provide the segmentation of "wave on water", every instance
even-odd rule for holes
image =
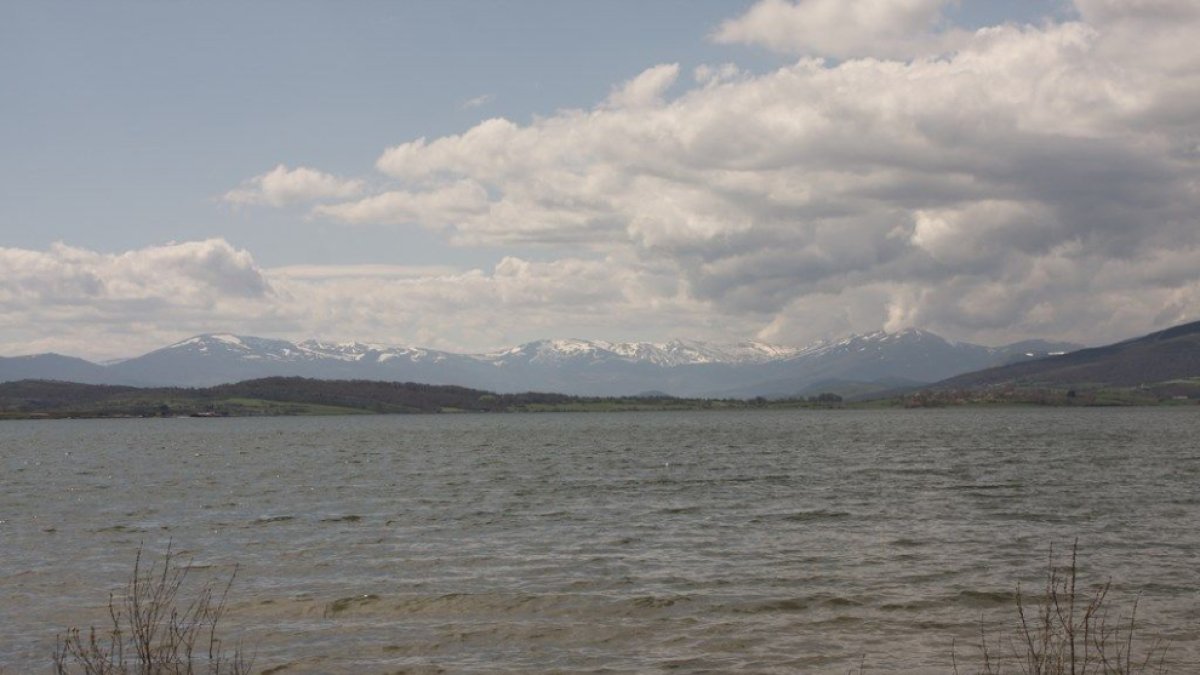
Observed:
[[[1195,439],[1200,437],[1200,418],[1184,410],[1091,411],[1058,410],[835,411],[528,416],[512,415],[241,419],[194,425],[145,420],[126,423],[38,422],[37,433],[0,437],[0,492],[0,526],[4,563],[0,572],[0,625],[7,627],[0,662],[8,672],[44,671],[56,631],[103,620],[108,592],[120,592],[135,547],[162,548],[170,541],[218,569],[239,565],[228,621],[257,652],[256,667],[306,673],[423,671],[478,672],[847,672],[858,668],[901,673],[949,672],[950,645],[978,639],[980,621],[1010,621],[1016,585],[1044,578],[1047,547],[1078,540],[1088,575],[1112,575],[1114,592],[1140,595],[1137,615],[1173,641],[1170,654],[1183,672],[1200,672],[1200,634],[1195,599],[1200,538]]]

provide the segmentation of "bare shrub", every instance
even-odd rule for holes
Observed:
[[[226,610],[226,599],[237,573],[236,567],[224,585],[210,580],[201,581],[190,598],[180,596],[191,567],[177,562],[170,543],[160,562],[153,562],[147,570],[143,566],[143,548],[138,549],[132,574],[120,598],[110,593],[108,606],[109,626],[102,628],[90,627],[86,633],[73,626],[57,638],[53,660],[56,673],[60,675],[79,673],[86,675],[210,675],[250,673],[251,663],[238,647],[227,653],[218,634],[218,625]]]
[[[1135,640],[1138,599],[1134,599],[1128,615],[1110,619],[1108,600],[1111,582],[1095,585],[1084,591],[1078,591],[1077,540],[1072,546],[1069,566],[1062,571],[1055,564],[1054,552],[1051,546],[1045,587],[1041,596],[1028,602],[1018,583],[1016,594],[1017,625],[1014,630],[990,641],[985,631],[981,629],[980,644],[982,666],[976,672],[982,675],[1003,675],[1008,672],[1026,675],[1133,675],[1149,673],[1165,673],[1165,644],[1156,640],[1139,655]],[[954,672],[960,672],[954,656]]]

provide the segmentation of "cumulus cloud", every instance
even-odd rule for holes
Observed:
[[[58,243],[43,251],[0,247],[0,305],[1,341],[10,346],[9,353],[38,349],[61,349],[69,353],[121,355],[113,351],[129,348],[130,336],[137,345],[159,339],[173,340],[181,329],[243,324],[254,317],[265,318],[276,292],[248,251],[238,249],[221,239],[154,246],[120,253],[102,253]]]
[[[105,303],[145,302],[180,303],[212,302],[221,297],[251,298],[262,297],[270,293],[269,285],[247,251],[237,249],[222,239],[154,246],[118,254],[101,253],[57,243],[46,252],[0,247],[0,258],[5,274],[0,283],[0,300],[6,303],[23,302],[54,304],[62,302]]]
[[[316,335],[425,346],[460,351],[482,351],[540,338],[580,336],[613,339],[628,336],[632,325],[649,335],[689,334],[719,340],[725,335],[723,319],[704,309],[706,304],[687,296],[670,267],[610,256],[593,258],[568,257],[544,262],[506,255],[489,269],[440,270],[433,269],[417,274],[409,267],[390,272],[377,266],[345,266],[328,270],[310,269],[299,275],[290,269],[269,270],[267,274],[292,318],[294,336]]]
[[[318,217],[359,225],[418,224],[466,245],[540,245],[562,257],[548,262],[506,261],[494,269],[421,280],[411,294],[461,309],[455,316],[485,332],[495,315],[454,302],[480,296],[497,305],[529,307],[529,326],[552,326],[555,311],[571,326],[573,301],[637,338],[653,330],[638,323],[657,302],[683,333],[761,338],[793,343],[854,330],[919,326],[954,337],[994,343],[1036,335],[1094,342],[1127,336],[1200,315],[1200,43],[1200,11],[1184,0],[1078,0],[1079,20],[998,26],[963,35],[943,25],[944,1],[905,0],[764,2],[718,29],[722,40],[748,34],[764,12],[782,13],[775,24],[802,53],[840,56],[836,62],[806,57],[771,72],[752,75],[727,66],[698,69],[691,87],[678,86],[678,65],[658,65],[631,79],[590,110],[566,110],[522,124],[496,117],[455,135],[407,140],[385,150],[375,163],[386,188],[314,208]],[[582,278],[609,294],[559,302],[552,286]],[[373,300],[379,307],[412,308],[386,295]],[[86,289],[88,278],[68,281]]]
[[[225,202],[237,205],[264,204],[277,207],[300,202],[306,202],[323,199],[345,199],[358,195],[363,190],[363,181],[342,178],[305,167],[290,169],[285,164],[279,164],[270,171],[247,180],[241,186],[226,193],[222,198]]]
[[[640,108],[662,104],[665,92],[677,79],[679,72],[679,63],[659,65],[646,70],[614,90],[609,96],[608,103],[611,107],[624,108]]]
[[[696,82],[702,85],[713,85],[736,79],[746,74],[733,63],[726,63],[718,66],[713,66],[706,64],[702,64],[696,67],[693,72],[693,76]]]
[[[961,31],[946,30],[942,10],[955,0],[761,0],[741,16],[723,22],[712,37],[718,42],[750,44],[787,54],[828,56],[846,58],[867,56],[908,58],[950,48],[965,37]]]
[[[313,213],[350,223],[388,223],[392,224],[421,223],[444,226],[487,212],[489,204],[486,190],[474,181],[464,180],[422,191],[390,191],[354,202],[316,206]]]
[[[507,255],[489,269],[458,269],[445,266],[309,265],[261,269],[248,252],[218,239],[158,246],[118,253],[104,253],[58,244],[47,250],[0,249],[0,267],[8,272],[0,280],[0,355],[55,351],[99,359],[132,356],[201,332],[224,331],[301,339],[314,336],[342,340],[363,340],[478,352],[547,336],[624,337],[631,322],[654,334],[687,334],[721,338],[721,322],[685,294],[670,268],[612,257],[576,258],[540,262]]]
[[[457,268],[444,265],[414,265],[360,264],[330,265],[311,264],[307,265],[291,265],[273,268],[269,271],[272,278],[289,280],[310,281],[322,281],[347,278],[360,279],[378,278],[383,279],[399,279],[444,276],[456,274]]]

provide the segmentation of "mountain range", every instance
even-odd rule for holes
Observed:
[[[784,397],[825,392],[859,394],[931,383],[968,372],[1073,351],[1080,345],[1032,340],[996,348],[948,340],[927,331],[912,329],[899,332],[874,332],[797,348],[750,342],[722,345],[680,339],[664,343],[575,340],[542,340],[483,354],[462,354],[428,349],[356,342],[333,343],[310,340],[300,342],[225,334],[199,335],[137,357],[103,365],[55,354],[0,358],[0,381],[38,379],[114,385],[204,387],[264,377],[293,376],[322,379],[351,379],[457,385],[503,393],[541,391],[587,396],[620,396],[652,392],[678,396],[725,398]]]

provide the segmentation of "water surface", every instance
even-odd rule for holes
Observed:
[[[288,666],[287,672],[382,672],[443,669],[449,672],[846,672],[864,662],[869,672],[948,672],[952,643],[961,659],[972,660],[982,621],[993,631],[1011,625],[1013,589],[1040,587],[1050,543],[1062,548],[1078,537],[1085,580],[1113,580],[1114,613],[1139,593],[1143,633],[1169,639],[1174,672],[1200,671],[1200,410],[1186,409],[792,411],[3,422],[0,434],[0,664],[13,673],[47,669],[55,634],[67,626],[102,622],[108,593],[120,589],[140,543],[156,554],[170,542],[204,574],[222,575],[239,566],[226,627],[254,649],[257,668]]]

